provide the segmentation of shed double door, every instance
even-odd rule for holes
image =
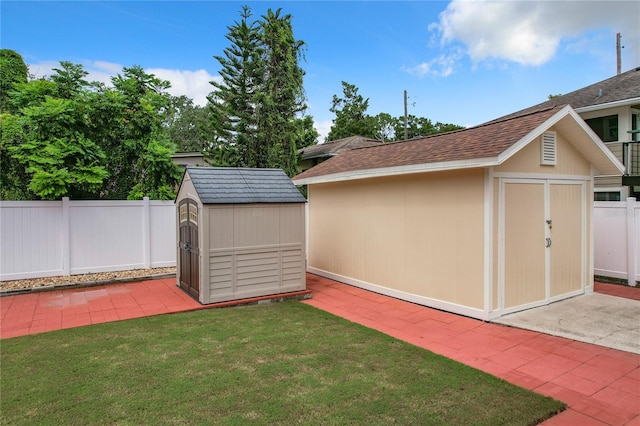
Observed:
[[[583,292],[586,279],[586,182],[577,181],[526,179],[504,179],[502,185],[501,234],[500,279],[500,302],[504,314],[548,303]]]
[[[179,214],[179,252],[180,256],[179,261],[179,277],[180,287],[187,292],[197,300],[199,299],[199,289],[200,285],[199,272],[199,254],[198,231],[198,208],[195,201],[187,198],[182,200],[179,204],[178,208]]]

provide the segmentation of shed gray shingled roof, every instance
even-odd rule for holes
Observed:
[[[291,181],[282,169],[260,169],[216,167],[187,167],[186,171],[189,175],[200,199],[203,204],[236,204],[259,203],[304,203],[306,200]]]

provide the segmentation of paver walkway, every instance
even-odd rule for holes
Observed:
[[[640,425],[640,355],[519,329],[484,322],[416,305],[308,274],[306,283],[314,298],[303,302],[500,377],[512,383],[561,400],[569,404],[569,409],[547,421],[545,425]],[[4,338],[58,329],[150,315],[209,308],[197,303],[175,286],[175,278],[150,281],[0,297],[0,337]],[[597,285],[596,291],[622,291],[620,286]],[[632,294],[638,294],[636,289],[627,289]]]

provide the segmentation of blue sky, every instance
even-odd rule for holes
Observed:
[[[333,115],[329,110],[332,96],[341,93],[341,80],[357,85],[361,95],[369,99],[369,115],[385,112],[397,117],[403,115],[403,90],[409,91],[409,113],[438,121],[469,126],[481,123],[546,100],[549,94],[565,93],[616,75],[615,33],[622,32],[622,71],[640,66],[640,1],[340,1],[239,2],[235,1],[105,1],[1,1],[0,6],[0,46],[20,53],[35,76],[47,75],[62,60],[83,64],[93,80],[106,81],[125,66],[139,65],[160,77],[172,81],[172,94],[186,94],[201,104],[212,87],[208,82],[218,77],[219,63],[212,56],[220,55],[229,44],[225,37],[228,26],[238,19],[241,6],[248,3],[256,17],[265,14],[268,8],[281,8],[292,16],[295,37],[307,43],[306,59],[300,64],[306,72],[305,85],[310,113],[323,136],[328,132]]]

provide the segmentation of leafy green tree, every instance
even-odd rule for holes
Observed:
[[[35,194],[31,191],[25,183],[29,183],[30,177],[25,168],[9,149],[24,143],[25,137],[23,126],[21,121],[18,116],[6,113],[0,113],[0,200],[28,200],[37,198]]]
[[[183,95],[171,97],[170,108],[166,123],[165,123],[167,135],[170,141],[175,144],[178,152],[203,152],[210,148],[212,144],[209,131],[210,123],[209,108],[194,105],[193,100]]]
[[[169,82],[147,73],[139,66],[123,67],[123,72],[112,78],[113,88],[103,88],[93,98],[96,125],[93,129],[100,144],[109,159],[107,166],[110,176],[100,190],[101,198],[118,199],[138,199],[145,196],[167,199],[173,198],[173,192],[160,191],[159,187],[172,188],[177,184],[180,174],[178,166],[172,162],[170,156],[175,149],[166,136],[166,130],[163,126],[170,108],[170,97],[166,91],[170,86]],[[153,164],[154,170],[151,174],[146,169],[153,154],[159,155]]]
[[[437,122],[433,123],[430,119],[423,117],[417,117],[413,115],[408,115],[407,120],[407,136],[409,139],[418,137],[422,137],[456,130],[462,129],[465,127],[453,124]],[[398,117],[395,127],[396,138],[400,139],[404,139],[404,117]]]
[[[367,115],[368,103],[369,99],[365,99],[358,93],[358,89],[355,85],[342,81],[343,97],[333,96],[332,104],[330,110],[337,116],[333,121],[333,125],[326,140],[334,140],[352,136],[360,136],[372,138],[384,141],[394,141],[404,139],[405,129],[405,121],[403,116],[394,118],[389,113],[380,113],[374,117]],[[438,122],[434,124],[428,118],[409,115],[407,119],[407,135],[409,139],[421,136],[428,136],[434,134],[465,128],[458,125]]]
[[[397,119],[393,118],[390,114],[386,113],[380,113],[374,117],[376,131],[375,138],[382,141],[394,141],[397,134],[395,127],[397,123]]]
[[[88,75],[88,72],[84,70],[82,65],[73,63],[66,61],[60,61],[60,68],[54,68],[55,73],[51,77],[51,81],[55,84],[57,97],[65,99],[70,99],[87,89],[89,82],[83,79]]]
[[[14,85],[18,83],[26,83],[28,76],[28,68],[21,55],[14,51],[9,49],[0,49],[0,112],[16,112],[8,101],[10,92],[14,90]]]
[[[372,138],[376,138],[378,131],[377,132],[376,120],[367,114],[369,99],[365,99],[358,93],[358,89],[355,85],[342,81],[343,98],[333,95],[330,111],[336,115],[327,138],[328,141],[340,139],[351,136],[360,136]]]
[[[306,116],[295,118],[295,131],[296,149],[298,150],[305,147],[317,144],[319,134],[312,124],[314,124],[312,116],[304,115]]]
[[[80,198],[98,189],[108,174],[103,165],[105,157],[101,149],[92,141],[84,136],[81,130],[82,119],[74,102],[70,100],[48,97],[41,105],[24,108],[20,117],[15,118],[22,130],[21,134],[22,142],[9,147],[9,152],[25,167],[30,178],[28,187],[32,193],[43,199],[55,199],[65,196]]]
[[[0,114],[0,196],[4,199],[55,199],[65,195],[74,198],[138,198],[149,196],[154,198],[171,199],[180,175],[179,168],[170,160],[175,147],[169,142],[164,125],[171,98],[166,92],[169,83],[144,72],[140,67],[124,68],[123,73],[113,78],[114,87],[108,88],[103,85],[85,81],[86,73],[81,66],[62,61],[49,80],[35,80],[14,84],[7,101],[13,112]]]

